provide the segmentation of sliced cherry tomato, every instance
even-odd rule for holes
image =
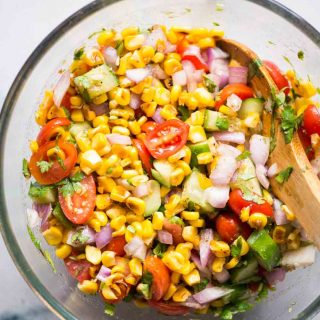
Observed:
[[[170,283],[170,274],[169,270],[162,261],[162,260],[155,256],[149,256],[145,259],[144,266],[145,270],[151,273],[153,277],[151,278],[153,279],[152,284],[152,299],[156,301],[157,301],[161,300],[167,291],[169,287]]]
[[[300,128],[298,130],[298,134],[303,147],[309,160],[310,160],[314,159],[315,153],[314,155],[314,151],[312,147],[311,140],[310,136],[306,133],[304,129]]]
[[[69,220],[75,224],[82,224],[88,221],[92,214],[95,206],[96,194],[96,186],[92,175],[84,177],[80,182],[82,188],[80,193],[75,192],[74,194],[65,198],[61,192],[59,192],[59,201],[62,209],[64,213]]]
[[[157,125],[157,123],[153,121],[148,121],[141,126],[141,131],[146,132],[144,133],[148,133],[154,130]]]
[[[271,77],[277,86],[279,90],[286,88],[285,91],[284,89],[285,94],[289,94],[290,90],[290,86],[288,81],[282,73],[278,66],[274,64],[274,63],[270,61],[264,60],[263,63],[266,68],[268,71]]]
[[[316,133],[320,135],[320,109],[314,105],[309,105],[305,111],[303,117],[303,124],[304,128],[309,136]]]
[[[176,245],[184,242],[184,240],[182,236],[182,232],[183,230],[181,225],[173,223],[165,219],[163,225],[163,229],[171,234],[173,239],[173,244]]]
[[[138,139],[132,139],[134,145],[138,150],[139,157],[141,160],[144,168],[147,172],[150,176],[151,174],[152,165],[151,162],[151,158],[150,154],[143,141],[142,141]]]
[[[186,50],[189,45],[189,43],[184,37],[182,40],[178,42],[176,49],[177,53],[181,55],[181,57]]]
[[[59,117],[61,118],[55,118],[49,121],[40,131],[37,137],[37,142],[39,146],[40,146],[48,142],[57,136],[61,127],[70,125],[71,121],[66,118]]]
[[[67,257],[64,261],[67,269],[70,274],[72,277],[80,282],[91,279],[90,272],[89,274],[89,269],[92,265],[86,260],[73,260]]]
[[[230,208],[238,215],[240,215],[241,211],[244,207],[250,207],[250,214],[259,212],[264,214],[269,217],[273,217],[273,209],[271,205],[267,202],[265,200],[262,204],[258,204],[252,201],[245,200],[240,189],[235,189],[237,190],[233,190],[230,194],[229,201],[228,203]]]
[[[167,158],[175,153],[181,149],[186,143],[188,136],[189,130],[189,126],[182,121],[177,119],[173,119],[164,122],[160,124],[152,131],[148,133],[145,141],[144,142],[147,148],[153,157],[157,159],[162,159]]]
[[[193,55],[184,55],[182,59],[183,61],[187,61],[186,60],[191,62],[197,70],[202,70],[208,71],[208,66],[201,61],[197,56]]]
[[[46,185],[53,184],[58,182],[70,175],[71,172],[76,163],[77,159],[77,150],[73,144],[64,142],[60,140],[58,142],[54,141],[48,142],[41,146],[38,151],[31,156],[29,164],[29,168],[32,175],[36,180],[39,184]],[[58,147],[65,153],[65,158],[62,163],[55,159],[51,160],[47,155],[47,151],[56,147]],[[50,168],[45,172],[41,172],[38,163],[42,161],[46,161],[51,163]]]
[[[237,96],[243,100],[250,98],[254,96],[254,93],[252,89],[246,85],[242,84],[238,84],[234,83],[236,84],[230,84],[224,87],[221,92],[220,95],[220,100],[216,101],[215,106],[216,110],[218,108],[225,103],[228,97],[233,94],[237,95]]]
[[[61,106],[62,106],[68,109],[68,110],[72,109],[70,108],[71,106],[70,99],[71,95],[67,92],[64,96],[61,102]]]
[[[104,249],[101,250],[106,251],[113,251],[117,254],[116,255],[121,257],[125,255],[124,247],[126,244],[125,236],[120,236],[112,238],[112,239],[106,246]]]
[[[179,315],[185,315],[189,313],[190,309],[191,308],[177,304],[171,302],[157,301],[152,300],[148,301],[148,303],[149,305],[158,311],[166,315],[172,315],[170,316]]]
[[[227,242],[230,243],[234,241],[235,239],[241,235],[246,239],[250,236],[251,232],[251,229],[248,224],[244,223],[242,223],[240,219],[235,215],[230,213],[224,213],[219,215],[216,219],[216,229],[222,240]]]

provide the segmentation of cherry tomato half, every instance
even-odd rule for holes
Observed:
[[[203,70],[208,71],[208,66],[201,61],[197,56],[193,55],[186,55],[181,59],[184,61],[186,60],[191,62],[197,70]]]
[[[271,205],[267,202],[265,200],[262,204],[258,204],[252,201],[245,200],[240,189],[235,189],[237,190],[233,190],[230,194],[228,203],[230,208],[238,215],[240,215],[242,209],[249,206],[250,208],[250,214],[259,212],[269,217],[273,217],[273,209]]]
[[[314,105],[309,105],[305,111],[303,117],[303,126],[309,136],[315,133],[320,134],[320,109]]]
[[[137,148],[139,156],[139,157],[141,160],[144,168],[147,172],[150,176],[151,174],[151,170],[152,166],[151,162],[151,158],[150,154],[143,141],[142,141],[138,139],[132,139],[133,145]]]
[[[70,125],[71,121],[66,118],[59,117],[61,118],[55,118],[49,121],[40,131],[37,137],[37,142],[39,146],[40,146],[48,142],[54,138],[59,134],[59,130],[61,127]]]
[[[266,68],[268,71],[271,77],[277,86],[279,90],[286,88],[285,91],[284,89],[285,94],[289,94],[290,90],[290,86],[288,81],[282,73],[278,66],[274,64],[274,63],[270,61],[264,60],[263,63]]]
[[[152,299],[156,301],[157,301],[161,300],[167,291],[169,287],[170,283],[170,275],[169,270],[162,261],[162,260],[155,256],[148,256],[145,260],[144,266],[145,270],[151,273],[153,277],[152,286]]]
[[[64,96],[61,102],[61,106],[62,106],[68,109],[69,110],[71,110],[71,104],[70,99],[71,95],[67,92]]]
[[[183,230],[181,225],[173,223],[165,219],[163,225],[163,229],[171,234],[173,239],[173,244],[176,245],[177,245],[184,242],[182,235]]]
[[[242,84],[238,84],[234,83],[236,84],[230,84],[224,87],[220,93],[220,100],[216,101],[215,106],[215,108],[218,108],[225,103],[228,97],[233,94],[237,95],[237,96],[243,100],[250,98],[254,96],[254,93],[252,89],[246,85]]]
[[[141,126],[141,131],[146,132],[144,133],[148,133],[154,130],[157,125],[157,123],[153,121],[148,121]]]
[[[41,146],[38,151],[31,156],[29,164],[29,168],[32,175],[36,180],[39,184],[46,185],[53,184],[58,182],[70,175],[70,173],[75,165],[77,160],[77,151],[74,145],[69,143],[64,142],[60,140],[57,142],[53,141],[48,142]],[[47,155],[47,151],[56,147],[58,147],[65,153],[65,158],[62,163],[55,159],[51,160]],[[46,161],[51,163],[51,167],[45,172],[41,172],[38,163],[42,161]]]
[[[91,279],[90,272],[89,274],[89,269],[92,265],[86,260],[73,260],[67,257],[64,261],[67,269],[69,273],[72,277],[80,282]]]
[[[158,125],[153,131],[148,133],[145,142],[146,147],[154,158],[159,159],[163,159],[168,157],[172,155],[181,149],[186,143],[188,136],[189,130],[189,126],[182,121],[177,119],[173,119],[164,122]]]
[[[173,303],[161,301],[155,301],[151,300],[147,302],[149,305],[161,313],[168,315],[174,316],[175,315],[185,315],[189,313],[190,309],[188,307]]]
[[[126,244],[125,236],[118,236],[118,237],[111,238],[113,239],[106,245],[106,247],[101,250],[104,251],[112,251],[116,253],[116,255],[121,257],[125,255],[125,252],[124,247]]]
[[[81,192],[79,193],[76,192],[72,195],[65,198],[59,190],[59,201],[62,209],[64,213],[69,220],[75,224],[82,224],[88,221],[92,214],[95,206],[96,194],[96,186],[92,175],[84,177],[82,181],[80,181],[81,187]]]
[[[314,151],[312,147],[311,140],[310,136],[306,133],[304,129],[300,127],[298,130],[298,132],[299,138],[305,151],[308,158],[310,160],[314,159],[315,153],[314,155]]]

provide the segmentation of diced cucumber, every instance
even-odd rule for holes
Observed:
[[[258,262],[253,256],[248,259],[246,264],[238,268],[233,269],[231,273],[231,279],[232,283],[241,283],[243,284],[248,282],[246,281],[254,276],[255,276],[258,271]]]
[[[238,111],[238,115],[240,119],[244,119],[251,113],[255,112],[261,114],[263,110],[264,106],[264,100],[260,98],[250,98],[248,99],[247,99],[242,102],[240,110]]]
[[[174,167],[171,163],[166,160],[155,160],[153,163],[153,167],[156,168],[151,170],[152,174],[152,175],[159,183],[168,188],[170,188],[171,184],[170,179],[172,171],[173,173]]]
[[[199,211],[198,210],[202,213],[214,213],[215,211],[213,207],[205,200],[204,193],[204,189],[202,189],[200,185],[199,178],[201,174],[198,170],[194,168],[192,172],[189,176],[184,183],[182,195],[182,201],[184,201],[189,207],[193,207],[195,211]]]
[[[219,127],[219,123],[217,127],[217,123],[218,119],[221,119],[228,120],[228,118],[220,112],[216,111],[209,110],[207,109],[204,114],[204,126],[205,130],[210,132],[213,131],[219,131],[222,129],[220,128]],[[227,129],[226,127],[225,131]]]
[[[281,255],[279,247],[276,242],[272,239],[266,230],[260,230],[258,231],[254,231],[250,236],[247,241],[250,247],[258,261],[259,264],[268,271],[272,271],[272,269],[278,265],[280,261]]]
[[[62,210],[60,205],[58,203],[53,210],[52,213],[61,224],[65,227],[69,229],[72,228],[73,224],[66,218]]]
[[[160,186],[158,182],[154,180],[149,180],[151,181],[148,181],[151,191],[149,195],[143,198],[145,202],[145,209],[144,216],[147,217],[151,216],[152,214],[158,210],[161,205],[161,203]]]
[[[191,156],[190,165],[193,169],[193,167],[198,167],[199,163],[198,165],[197,155],[206,152],[210,152],[210,149],[208,144],[205,140],[205,142],[201,142],[194,144],[189,144],[188,147],[190,148],[191,152]]]
[[[230,286],[225,286],[226,288],[234,290],[231,293],[226,296],[225,295],[222,299],[225,304],[234,302],[240,300],[238,299],[242,299],[248,294],[248,290],[246,285],[228,285]]]
[[[111,68],[104,64],[92,69],[88,72],[82,75],[75,78],[74,82],[79,92],[86,102],[90,102],[93,99],[111,90],[117,86],[119,82],[117,77]]]
[[[28,194],[31,199],[35,202],[41,204],[54,203],[57,199],[57,192],[55,188],[51,186],[42,186],[37,183],[31,183],[30,186]]]
[[[87,122],[82,122],[80,123],[72,123],[69,130],[71,134],[74,138],[81,136],[85,136],[87,135],[87,131],[91,128],[92,128],[90,124]]]

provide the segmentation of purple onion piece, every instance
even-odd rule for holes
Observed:
[[[100,232],[96,233],[95,236],[96,247],[100,249],[104,247],[111,241],[112,237],[112,230],[109,223],[107,225],[101,228]]]

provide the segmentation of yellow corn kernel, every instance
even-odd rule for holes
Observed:
[[[49,245],[54,246],[58,245],[61,243],[63,235],[61,230],[57,227],[53,226],[43,232],[43,235],[46,241]]]
[[[247,222],[249,220],[250,214],[250,207],[248,206],[243,208],[242,207],[240,214],[240,218],[242,222]]]
[[[101,133],[97,133],[97,134],[93,136],[92,141],[92,148],[96,150],[98,150],[104,147],[109,143],[107,139],[105,134]]]
[[[109,218],[110,219],[114,219],[116,217],[120,217],[118,216],[125,215],[126,213],[126,209],[123,208],[118,205],[113,205],[111,208],[106,211],[106,213]]]
[[[132,26],[124,28],[121,32],[122,37],[125,38],[126,36],[135,35],[139,33],[139,28],[136,26]]]
[[[192,243],[194,238],[198,233],[198,229],[195,227],[191,226],[187,226],[183,228],[182,236],[185,241],[188,241]]]
[[[171,283],[168,289],[163,298],[166,301],[172,298],[173,294],[177,291],[178,288],[174,285],[176,284]]]
[[[203,152],[205,153],[201,153],[197,155],[197,159],[199,164],[208,164],[212,162],[213,161],[213,157],[211,153],[212,152]]]
[[[112,133],[115,133],[127,136],[130,136],[130,132],[128,128],[123,127],[119,126],[114,126],[112,129]]]
[[[86,50],[83,56],[83,61],[88,65],[92,67],[100,65],[104,63],[104,59],[103,55],[100,50],[99,50],[95,48],[89,48],[91,49],[86,49]]]
[[[103,286],[102,290],[101,291],[103,297],[107,300],[116,300],[117,298],[116,294],[115,293],[111,288],[110,286],[105,286],[107,285]]]
[[[92,295],[96,294],[98,290],[98,286],[97,282],[96,282],[92,280],[85,280],[82,282],[78,282],[77,286],[80,291],[86,294],[90,294]]]
[[[136,214],[139,215],[143,215],[143,214],[145,210],[145,203],[142,199],[135,197],[128,197],[126,200],[126,206],[132,211]]]
[[[175,119],[177,115],[177,110],[173,105],[169,104],[167,105],[166,105],[161,109],[160,114],[165,120]]]
[[[141,223],[142,229],[142,238],[145,239],[152,237],[154,233],[152,222],[149,220],[145,220]]]
[[[250,226],[251,227],[257,229],[263,229],[266,225],[268,221],[266,215],[265,215],[261,213],[254,213],[250,215],[248,222]]]
[[[232,109],[225,105],[223,105],[219,108],[219,112],[220,112],[228,116],[232,117],[236,117],[237,115],[237,113]]]
[[[209,29],[208,32],[209,30],[209,35],[210,37],[221,38],[224,36],[224,32],[223,30],[215,29]]]
[[[147,63],[153,58],[155,54],[155,49],[151,46],[147,46],[145,45],[141,47],[140,52],[141,55],[144,59],[145,63]]]
[[[138,278],[133,275],[129,274],[131,275],[129,275],[125,278],[125,282],[133,286],[134,285],[136,285],[138,281]]]
[[[220,272],[223,270],[223,267],[226,261],[226,258],[222,257],[216,257],[213,262],[212,265],[212,271],[215,272],[219,273]]]
[[[134,237],[135,235],[136,234],[132,232],[127,228],[125,232],[125,239],[128,244]],[[129,222],[128,219],[127,222]]]
[[[136,85],[135,86],[130,88],[131,91],[137,94],[141,94],[145,88],[150,87],[154,80],[154,78],[150,76],[149,76],[144,79],[144,80],[140,82]]]
[[[130,179],[130,184],[131,184],[136,187],[137,186],[148,181],[149,179],[147,175],[140,174],[135,176]],[[137,169],[136,171],[138,171]]]
[[[149,308],[149,306],[145,299],[135,299],[133,300],[136,307],[141,308]]]
[[[122,215],[118,217],[115,217],[115,218],[111,220],[110,224],[111,228],[115,230],[119,230],[122,226],[123,227],[126,222],[126,217]]]
[[[157,88],[156,88],[154,100],[156,104],[163,106],[170,103],[170,91],[168,89],[159,87]]]
[[[105,125],[106,124],[102,124],[98,126],[93,129],[89,129],[87,133],[88,137],[88,138],[92,139],[94,135],[96,135],[98,133],[108,134],[110,133],[110,129],[108,125],[107,124]]]
[[[258,112],[251,112],[243,121],[244,126],[248,127],[253,129],[257,127],[260,122],[260,116]]]
[[[116,72],[117,75],[125,75],[127,69],[130,68],[131,64],[130,66],[129,60],[132,55],[132,53],[128,52],[128,53],[121,57],[120,60],[119,66],[117,71]],[[110,101],[109,106],[110,108],[110,105],[111,101]]]
[[[89,67],[83,60],[77,60],[73,61],[70,67],[70,71],[71,71],[74,77],[76,77],[81,75],[89,71],[90,68]]]
[[[206,141],[206,134],[203,127],[201,126],[193,126],[191,125],[189,130],[188,141],[189,139],[192,143],[196,143]]]
[[[112,44],[115,35],[113,31],[109,30],[105,30],[101,32],[100,32],[97,38],[97,41],[100,46],[107,46],[111,44]]]
[[[148,102],[148,103],[152,102],[153,98],[154,100],[155,92],[155,88],[153,87],[148,87],[143,90],[143,92],[141,96],[141,100],[144,102]]]
[[[145,116],[151,117],[153,116],[156,110],[157,105],[156,102],[151,102],[149,103],[145,103],[141,104],[140,109],[141,107],[141,110],[147,115]]]
[[[227,269],[231,269],[237,266],[240,260],[240,258],[238,257],[233,257],[229,262],[225,264],[225,268]]]
[[[181,198],[178,194],[175,194],[171,195],[168,201],[165,205],[165,209],[170,210],[172,210],[176,208],[179,204],[181,200]]]
[[[63,259],[67,258],[71,253],[72,251],[72,247],[70,245],[66,244],[62,244],[56,249],[55,253],[58,258]]]
[[[36,142],[38,141],[32,140],[34,141],[30,141],[29,147],[32,153],[36,153],[38,151],[39,147],[38,143]]]
[[[287,239],[287,249],[290,250],[295,250],[299,248],[300,246],[301,239],[300,234],[298,229],[297,229],[290,233]]]
[[[141,261],[137,258],[134,258],[130,260],[129,264],[130,272],[135,276],[142,276],[142,265]]]
[[[172,186],[177,186],[181,184],[185,176],[184,174],[184,170],[180,168],[177,168],[171,173],[170,180]]]
[[[152,225],[154,230],[162,230],[163,226],[164,218],[164,216],[162,212],[156,212],[153,214],[152,221]]]
[[[286,241],[286,235],[287,231],[285,227],[281,226],[276,226],[273,231],[272,236],[273,240],[277,243],[280,244],[284,244]]]
[[[132,55],[129,59],[129,63],[135,68],[143,68],[147,65],[146,64],[140,52],[141,51],[135,50]]]
[[[126,199],[130,196],[130,192],[123,187],[123,186],[118,185],[114,187],[113,186],[111,193],[110,198],[115,201],[121,202],[125,202]]]
[[[191,112],[190,118],[185,121],[189,124],[194,125],[198,125],[202,126],[204,121],[204,112],[201,110],[199,110],[192,113]]]
[[[101,260],[102,264],[107,267],[111,267],[115,265],[116,265],[116,258],[115,260],[116,253],[113,251],[105,251],[102,253]]]
[[[191,168],[190,168],[189,164],[188,164],[184,161],[181,160],[177,161],[176,165],[177,167],[182,169],[184,173],[184,176],[188,176],[191,172]]]
[[[221,258],[230,256],[231,250],[230,252],[230,247],[226,242],[222,241],[220,241],[212,240],[210,244],[210,248],[215,255],[216,257]]]
[[[143,116],[138,119],[138,124],[141,126],[148,121],[148,118],[145,116]]]
[[[132,224],[134,222],[141,222],[145,219],[144,218],[143,216],[138,216],[132,212],[130,212],[126,215],[127,221],[128,224]]]
[[[83,102],[81,97],[79,96],[74,96],[70,97],[70,102],[72,106],[77,106],[77,107],[81,106]]]
[[[170,102],[173,104],[177,102],[182,91],[182,87],[179,85],[174,85],[171,87],[170,96]]]
[[[184,256],[180,253],[175,251],[169,251],[165,252],[163,257],[162,260],[167,267],[172,271],[180,273],[181,269],[182,269],[186,262],[186,260]]]
[[[269,203],[271,205],[273,205],[273,199],[271,195],[267,190],[263,189],[262,192],[263,197],[265,201]]]
[[[102,159],[98,153],[95,150],[91,149],[92,150],[88,150],[83,153],[82,153],[80,165],[85,166],[83,167],[88,167],[93,170],[95,170],[99,168],[99,167],[102,163]]]
[[[97,218],[91,217],[87,222],[87,224],[97,232],[100,232],[101,228],[101,226],[99,220],[95,219]]]
[[[80,254],[77,256],[76,257],[77,260],[82,260],[86,259],[86,255],[83,253],[84,254]]]
[[[108,117],[105,115],[99,115],[101,116],[97,116],[92,122],[92,123],[95,128],[101,125],[108,125]]]
[[[111,206],[111,200],[109,194],[98,194],[96,197],[96,206],[98,210],[104,210]]]
[[[108,192],[110,193],[113,187],[117,185],[116,184],[115,181],[111,178],[104,176],[97,178],[98,182],[98,191],[99,193]]]
[[[53,105],[53,92],[51,91],[45,91],[44,96],[42,102],[39,106],[38,110],[36,112],[35,118],[37,123],[42,126],[46,124],[47,116],[47,114],[49,110]]]
[[[202,228],[205,224],[205,220],[203,219],[197,219],[199,220],[191,221],[193,220],[189,221],[188,221],[190,225],[196,228]]]
[[[128,89],[124,88],[119,88],[113,89],[114,94],[113,98],[118,104],[122,106],[126,106],[129,104],[130,100],[130,92]]]
[[[207,89],[203,88],[197,88],[193,93],[194,96],[197,100],[201,106],[213,106],[214,104],[213,98],[212,95]]]
[[[167,75],[171,76],[178,71],[182,70],[182,65],[179,60],[171,58],[167,58],[164,62],[164,70]]]
[[[112,233],[112,237],[116,237],[120,236],[125,235],[126,231],[126,227],[124,224],[120,229],[115,231]]]
[[[85,251],[85,255],[87,260],[91,263],[95,265],[96,265],[100,264],[102,257],[101,250],[93,246],[87,245],[86,244]]]
[[[132,178],[133,177],[137,176],[138,174],[137,170],[131,169],[127,169],[123,171],[121,178],[124,179],[128,180]],[[125,167],[131,164],[131,160],[128,158],[122,159],[120,163],[122,167]]]
[[[181,253],[187,261],[188,260],[189,260],[191,256],[191,251],[193,248],[193,244],[191,242],[187,242],[185,243],[181,243],[177,245],[175,251]]]
[[[145,39],[144,35],[142,34],[139,34],[135,35],[131,35],[124,37],[124,44],[125,48],[129,51],[133,51],[140,48],[142,46]]]
[[[102,94],[94,98],[92,101],[94,104],[99,105],[105,103],[108,99],[108,97],[106,93]]]
[[[84,116],[82,112],[82,110],[76,109],[77,110],[72,110],[71,115],[71,117],[72,121],[77,122],[83,122],[84,120]]]
[[[249,246],[246,240],[241,236],[240,236],[235,240],[233,241],[232,245],[233,245],[239,248],[239,247],[241,248],[240,252],[240,256],[242,256],[246,255],[249,251]]]
[[[189,274],[183,276],[184,281],[190,286],[192,286],[198,283],[200,283],[201,279],[200,278],[200,274],[198,270],[197,269],[193,269]]]
[[[101,211],[94,211],[94,216],[99,222],[101,226],[105,226],[108,222],[108,218],[105,212]]]
[[[136,135],[140,134],[141,133],[141,129],[139,124],[138,121],[134,120],[135,121],[129,121],[128,123],[128,127],[131,133],[131,134]]]
[[[191,296],[191,292],[184,287],[179,287],[175,293],[173,294],[172,299],[175,302],[184,302]]]
[[[281,208],[285,214],[287,219],[287,220],[292,221],[294,221],[296,218],[295,214],[289,209],[287,205],[282,205]]]
[[[177,284],[179,283],[181,278],[181,274],[176,272],[172,272],[171,277],[171,283],[176,285]]]
[[[183,275],[185,275],[189,273],[194,269],[195,269],[195,267],[194,263],[190,263],[190,262],[188,259],[186,262],[180,270],[179,272]]]
[[[198,46],[202,49],[208,48],[210,47],[214,47],[215,45],[215,40],[211,37],[205,37],[207,38],[203,38],[198,41]]]
[[[130,224],[134,227],[135,231],[135,234],[140,237],[142,238],[142,231],[143,233],[142,223],[141,223],[142,221],[135,221]]]
[[[51,119],[59,117],[67,117],[67,115],[65,109],[60,107],[54,106],[52,106],[49,110],[47,115],[47,119],[51,120]]]
[[[181,213],[181,217],[186,220],[193,221],[198,220],[200,216],[199,213],[200,212],[192,211],[184,211]]]
[[[156,63],[161,63],[164,59],[164,54],[161,52],[156,52],[152,59],[153,62]]]
[[[128,88],[134,85],[136,83],[124,76],[119,76],[119,86],[123,88]],[[112,109],[111,107],[110,109]]]
[[[99,269],[99,267],[97,266],[93,266],[89,267],[89,273],[92,279],[93,277],[93,280],[96,276]]]

